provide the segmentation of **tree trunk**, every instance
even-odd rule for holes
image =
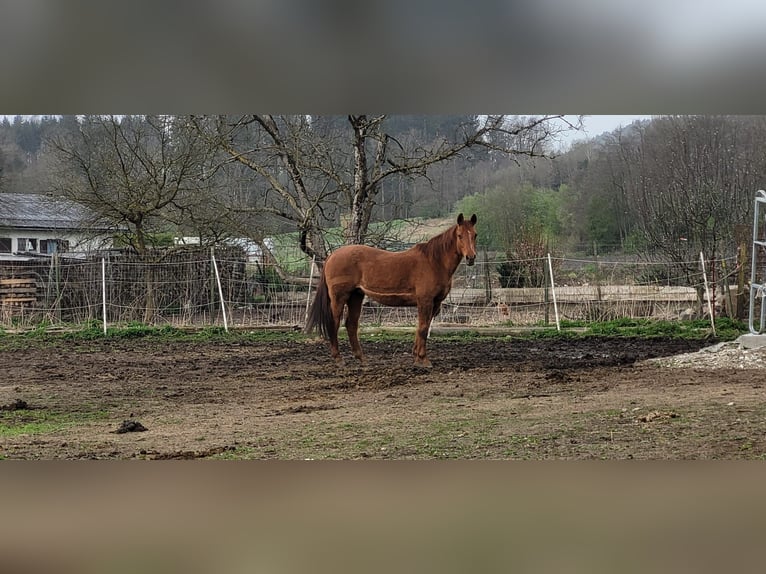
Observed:
[[[367,116],[349,116],[354,135],[353,143],[354,173],[351,209],[345,233],[346,244],[362,244],[366,233],[365,215],[367,200],[367,194],[369,183],[367,167],[366,141],[367,136]],[[369,215],[366,219],[369,223]],[[371,206],[367,209],[371,210]]]
[[[142,221],[134,222],[136,229],[136,246],[140,259],[143,263],[144,267],[145,293],[145,299],[143,323],[148,325],[154,321],[156,310],[156,300],[154,270],[149,259],[149,250],[147,247],[145,234],[143,230]]]
[[[153,323],[156,310],[156,301],[154,271],[153,267],[150,263],[145,261],[146,294],[145,306],[143,322],[148,325]]]
[[[353,132],[353,159],[354,173],[352,195],[349,218],[345,232],[345,239],[347,244],[363,244],[367,236],[372,214],[380,188],[381,171],[386,155],[386,136],[380,133],[380,124],[384,116],[369,119],[365,114],[360,116],[348,116]],[[368,141],[375,142],[375,151],[372,165],[368,165],[367,146]]]
[[[314,259],[321,269],[328,255],[327,251],[321,231],[314,222],[307,221],[299,227],[300,232],[299,245],[301,249],[309,258]]]

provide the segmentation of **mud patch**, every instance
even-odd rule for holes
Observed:
[[[21,399],[17,399],[5,405],[0,405],[0,411],[9,411],[28,410],[31,408],[27,402]]]
[[[148,430],[143,424],[137,421],[131,420],[124,420],[116,430],[112,431],[113,433],[118,434],[128,433],[135,432],[144,432]]]
[[[703,368],[701,359],[671,368],[645,359],[691,354],[709,344],[704,341],[609,338],[518,340],[511,337],[459,341],[434,337],[428,342],[433,369],[415,369],[412,363],[411,341],[363,340],[366,364],[356,365],[344,340],[340,347],[349,367],[338,369],[323,342],[314,340],[259,343],[175,342],[144,340],[99,340],[91,344],[58,342],[44,348],[0,350],[5,379],[13,384],[0,388],[0,458],[17,459],[190,459],[207,458],[270,459],[450,458],[465,459],[634,459],[766,458],[766,406],[762,368]],[[115,422],[126,418],[152,431],[129,434],[115,432]]]

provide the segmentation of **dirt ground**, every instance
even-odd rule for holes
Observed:
[[[345,340],[340,347],[348,359],[340,369],[331,360],[325,343],[318,340],[261,343],[175,342],[145,339],[66,343],[0,351],[0,459],[150,459],[199,458],[268,459],[439,459],[721,459],[762,458],[766,452],[766,401],[761,351],[743,351],[731,343],[698,352],[706,342],[596,338],[572,340],[523,340],[502,336],[467,342],[435,336],[428,342],[433,369],[412,367],[411,342],[389,342],[370,336],[363,340],[368,362],[362,367],[350,357]]]

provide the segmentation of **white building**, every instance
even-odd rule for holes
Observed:
[[[21,194],[1,193],[0,198],[0,260],[47,256],[57,253],[77,253],[112,247],[106,225],[95,226],[91,223],[96,219],[84,206],[62,198],[54,198],[39,194]]]

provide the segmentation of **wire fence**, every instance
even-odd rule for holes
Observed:
[[[126,254],[100,254],[80,260],[57,257],[0,264],[0,326],[5,329],[49,325],[75,325],[96,322],[107,327],[135,323],[184,327],[223,326],[227,328],[302,328],[318,279],[318,271],[306,260],[289,265],[290,275],[286,277],[281,267],[258,260],[249,260],[237,249],[216,248],[170,253],[151,263]],[[742,305],[741,286],[715,281],[708,275],[718,269],[735,269],[734,258],[706,262],[707,273],[697,260],[695,273],[688,273],[696,264],[690,261],[683,273],[678,264],[553,257],[512,261],[484,253],[471,268],[462,263],[453,277],[453,287],[434,324],[473,326],[525,326],[553,324],[558,320],[597,322],[624,317],[675,320],[697,318],[711,312],[733,316]],[[414,326],[417,322],[417,310],[412,308],[382,306],[366,298],[361,323],[367,326]]]

